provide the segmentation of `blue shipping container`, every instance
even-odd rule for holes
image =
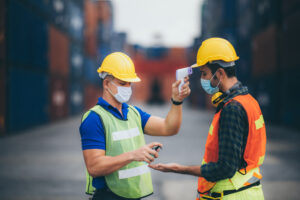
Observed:
[[[75,43],[71,43],[70,46],[70,61],[71,71],[70,69],[71,74],[71,78],[72,80],[81,79],[83,76],[83,66],[84,62],[83,49],[81,45]]]
[[[9,68],[8,99],[8,131],[19,131],[37,125],[47,122],[49,118],[48,115],[48,76],[40,73],[33,72],[23,69],[13,68]]]
[[[84,25],[83,18],[84,20],[83,12],[82,8],[78,7],[80,6],[71,1],[68,1],[66,10],[67,9],[68,25],[68,32],[72,38],[76,39],[77,40],[82,40],[83,38],[83,31]]]
[[[70,110],[72,115],[80,114],[83,110],[83,101],[84,97],[83,90],[83,83],[82,83],[79,81],[72,81],[70,85]]]
[[[40,70],[47,71],[48,67],[47,51],[48,47],[48,30],[46,22],[43,19],[36,15],[30,10],[17,0],[9,0],[8,19],[8,63],[15,65],[22,66],[39,69]]]
[[[95,85],[100,85],[100,78],[97,72],[97,68],[99,67],[94,59],[86,57],[84,59],[84,80],[89,83],[91,83]]]

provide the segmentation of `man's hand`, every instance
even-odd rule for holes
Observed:
[[[189,95],[191,91],[189,87],[189,77],[185,77],[184,81],[185,83],[182,87],[180,92],[179,93],[179,89],[178,87],[181,81],[182,80],[179,80],[172,84],[172,98],[174,101],[181,102],[188,96],[189,96]]]
[[[158,146],[162,147],[162,144],[157,142],[154,142],[143,146],[138,149],[131,152],[132,160],[133,161],[144,161],[148,163],[150,163],[154,161],[154,159],[158,157],[158,152],[152,149],[154,146]]]
[[[180,165],[175,163],[162,164],[160,163],[158,164],[150,164],[149,167],[156,170],[164,172],[175,172],[179,171],[180,167]]]

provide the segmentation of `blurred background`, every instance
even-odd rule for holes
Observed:
[[[279,152],[278,156],[270,161],[270,168],[275,163],[295,166],[283,178],[293,187],[300,179],[297,169],[300,165],[298,160],[300,132],[299,80],[300,70],[300,0],[192,0],[188,1],[152,0],[17,0],[0,0],[0,184],[0,198],[7,199],[35,199],[40,199],[35,189],[45,184],[45,188],[41,190],[54,199],[76,199],[84,193],[84,175],[80,170],[84,169],[80,146],[78,129],[82,113],[95,105],[102,92],[101,81],[96,71],[105,56],[112,52],[119,51],[127,53],[134,61],[137,73],[143,82],[133,85],[133,94],[131,102],[140,106],[147,112],[164,116],[167,112],[171,95],[171,85],[175,80],[175,70],[195,63],[197,51],[203,40],[212,37],[222,37],[228,39],[234,46],[240,59],[236,62],[238,79],[248,87],[251,94],[259,101],[269,131],[268,136],[271,144],[269,153]],[[188,119],[201,119],[205,121],[192,123],[186,120],[181,132],[203,130],[203,143],[214,108],[210,102],[211,97],[202,90],[199,79],[199,69],[195,69],[190,79],[192,92],[185,102],[184,115]],[[62,168],[66,171],[63,186],[75,184],[79,190],[64,190],[63,194],[59,192],[62,187],[55,187],[59,178],[56,172]],[[270,181],[267,197],[277,198],[270,191],[283,183],[272,180],[283,168],[281,164],[276,172],[269,173]],[[167,189],[157,193],[156,199],[168,199]],[[176,136],[173,142],[186,141],[183,145],[187,145],[194,140]],[[46,156],[58,167],[49,167],[49,161],[39,161]],[[180,153],[183,162],[190,163],[185,154]],[[201,160],[204,148],[203,144],[197,156]],[[162,177],[154,172],[154,176],[158,179]],[[171,155],[165,152],[166,159]],[[71,175],[75,179],[68,180]],[[41,176],[47,177],[41,181]],[[24,189],[24,185],[30,188]]]

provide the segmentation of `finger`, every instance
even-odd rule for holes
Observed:
[[[147,146],[152,149],[154,146],[160,146],[162,149],[163,145],[161,143],[157,142],[153,142],[147,145]]]
[[[143,160],[144,161],[149,164],[151,163],[150,160],[145,157]]]
[[[150,161],[149,163],[154,161],[154,157],[149,154],[146,154],[146,158]]]
[[[174,87],[178,87],[181,82],[181,80],[177,80],[175,83],[174,82],[172,86]]]
[[[148,149],[147,150],[150,155],[152,155],[157,158],[158,157],[158,153],[154,150],[150,148]]]
[[[187,82],[189,80],[189,76],[188,76],[184,78],[184,82]]]

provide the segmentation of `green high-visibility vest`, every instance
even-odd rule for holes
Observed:
[[[145,141],[143,131],[141,124],[141,118],[139,112],[132,106],[128,106],[128,111],[127,120],[118,119],[98,104],[83,115],[82,122],[86,119],[90,112],[93,111],[97,113],[102,121],[104,127],[106,140],[106,151],[105,155],[110,156],[116,156],[126,152],[132,151],[146,144]],[[114,193],[119,196],[127,198],[139,198],[153,194],[153,188],[150,170],[146,163],[134,161],[105,177],[106,183],[109,189]],[[92,178],[86,170],[87,181],[86,190],[86,194],[93,194],[94,190],[95,190],[92,185]]]

